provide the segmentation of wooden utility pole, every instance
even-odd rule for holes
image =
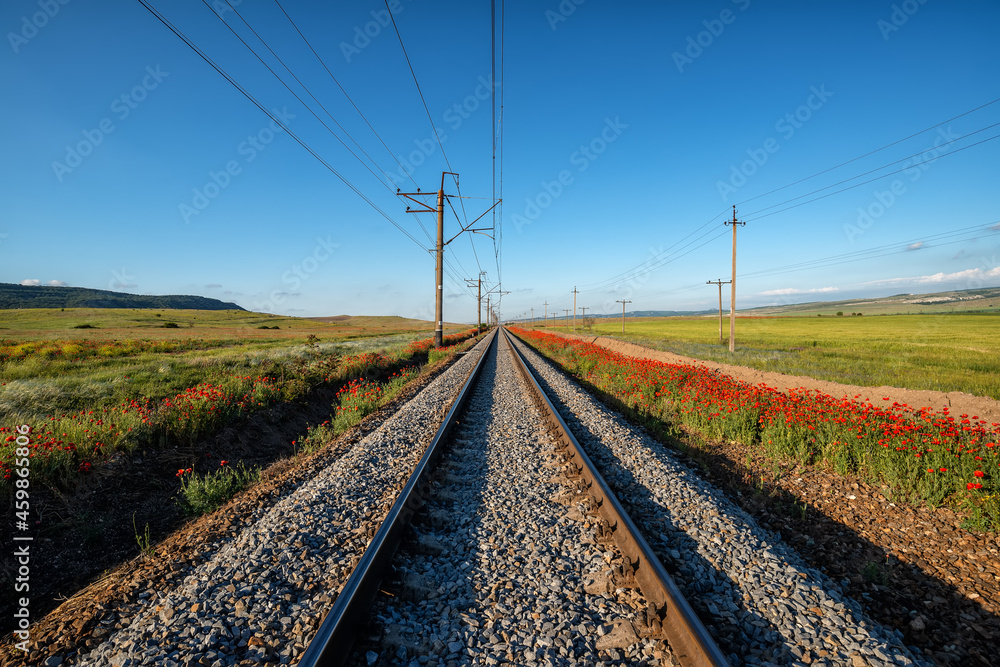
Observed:
[[[446,175],[454,175],[457,184],[459,174],[452,172],[442,172],[440,188],[437,192],[437,205],[435,209],[424,201],[416,198],[430,195],[431,193],[421,192],[419,187],[416,192],[403,193],[397,188],[397,196],[402,196],[418,204],[421,208],[413,209],[408,205],[406,211],[411,213],[430,212],[437,212],[437,233],[435,249],[436,260],[435,265],[435,322],[434,345],[439,348],[443,343],[443,254],[444,248],[460,235],[467,231],[475,233],[485,233],[493,228],[476,229],[471,226],[500,203],[496,202],[487,211],[466,226],[462,227],[458,234],[447,241],[444,240],[444,183]]]
[[[562,310],[564,310],[564,324],[565,326],[565,321],[568,321],[569,317],[569,310],[571,310],[567,308]]]
[[[621,303],[623,308],[622,317],[622,333],[624,336],[625,330],[625,312],[626,304],[632,302],[629,300],[616,300],[616,302]]]
[[[574,294],[573,318],[573,332],[576,333],[576,311],[577,297],[578,291],[575,285],[572,293]]]
[[[719,295],[719,344],[723,344],[723,335],[722,312],[722,293],[721,288],[723,284],[729,284],[730,281],[722,281],[720,279],[716,281],[707,281],[705,284],[718,285]]]
[[[466,279],[466,282],[470,287],[475,286],[477,287],[477,331],[482,330],[482,279],[486,272],[481,272],[476,281],[470,279]]]
[[[544,311],[543,324],[544,322],[547,327],[547,301],[543,304],[545,309]]]
[[[531,307],[531,325],[533,329],[534,327],[534,322],[533,307]]]
[[[735,352],[735,314],[736,292],[736,255],[737,227],[747,223],[737,221],[736,214],[736,209],[734,204],[733,209],[733,218],[731,222],[727,221],[726,225],[732,225],[733,230],[732,251],[732,267],[731,282],[730,327],[729,348],[730,352]]]

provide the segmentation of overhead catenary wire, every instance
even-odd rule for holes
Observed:
[[[257,59],[323,126],[333,136],[381,183],[392,193],[392,187],[380,178],[365,161],[361,159],[347,143],[335,132],[326,123],[274,70],[244,39],[214,7],[206,0],[201,1]],[[388,175],[346,130],[284,62],[271,48],[267,43],[245,19],[233,5],[230,0],[225,1],[240,20],[313,100],[326,114],[331,120],[381,172],[387,181],[391,179]]]
[[[385,0],[385,6],[396,34],[404,56],[415,85],[435,138],[442,153],[442,156],[450,172],[454,171],[451,166],[444,148],[439,134],[433,120],[411,62],[406,50],[393,14],[389,7],[388,0]]]
[[[412,182],[417,185],[411,174],[399,160],[349,94],[307,38],[281,4],[280,0],[273,0],[283,14],[325,70],[331,79],[338,87],[361,118],[400,168],[401,172]]]
[[[384,218],[424,251],[423,245],[405,229],[394,220],[302,139],[240,84],[209,56],[196,45],[178,28],[157,10],[149,4],[148,0],[138,0],[151,14],[186,44],[191,49],[232,85],[263,113],[267,116],[327,169]]]

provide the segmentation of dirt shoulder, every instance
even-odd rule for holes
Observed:
[[[555,335],[584,341],[623,355],[668,363],[697,365],[724,374],[752,385],[762,384],[783,391],[801,388],[820,391],[836,398],[852,398],[863,401],[869,399],[875,406],[893,401],[916,408],[929,407],[937,411],[947,408],[954,414],[975,415],[992,423],[1000,424],[1000,402],[990,398],[976,396],[962,392],[942,392],[926,390],[912,390],[888,386],[866,387],[819,380],[806,376],[798,376],[758,370],[746,367],[702,360],[644,347],[611,338],[551,332]]]

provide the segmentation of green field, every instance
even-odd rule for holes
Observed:
[[[621,334],[621,319],[594,318],[590,332],[578,325],[578,333],[609,336],[646,346],[695,358],[861,386],[887,386],[944,391],[961,391],[1000,400],[1000,316],[988,314],[928,314],[916,315],[737,318],[735,355],[719,344],[718,319],[712,317],[626,318],[626,335]],[[548,331],[571,331],[571,323],[559,321],[558,326],[536,327]],[[728,346],[728,318],[724,322],[724,336]]]
[[[25,309],[0,311],[0,421],[17,418],[34,418],[66,411],[101,408],[140,398],[161,399],[203,382],[211,382],[233,373],[279,372],[282,366],[327,354],[349,355],[372,351],[384,352],[431,335],[433,323],[396,317],[339,317],[316,319],[296,318],[235,311],[98,309]],[[460,325],[449,325],[446,334],[458,330]]]

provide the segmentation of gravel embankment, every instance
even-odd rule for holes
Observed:
[[[786,664],[837,665],[896,665],[932,664],[915,657],[902,643],[900,635],[869,620],[858,603],[842,594],[838,585],[820,572],[808,567],[797,553],[704,480],[673,453],[611,411],[524,344],[518,343],[567,423],[603,473],[721,647],[734,665]]]
[[[615,620],[631,618],[646,604],[637,591],[626,589],[592,594],[584,591],[589,577],[604,571],[621,556],[595,543],[592,528],[578,507],[568,507],[554,499],[564,488],[556,481],[563,464],[513,362],[509,348],[501,340],[498,354],[487,360],[481,377],[439,468],[440,480],[432,497],[415,516],[409,536],[394,561],[398,581],[395,585],[383,584],[389,595],[380,595],[373,611],[373,626],[385,636],[380,646],[356,646],[356,665],[408,665],[434,667],[448,665],[670,665],[669,651],[661,640],[648,640],[620,649],[601,645]]]
[[[93,665],[122,667],[140,665],[174,666],[179,665],[290,664],[301,653],[367,544],[434,433],[485,345],[481,342],[372,433],[335,462],[265,512],[259,519],[232,539],[204,544],[203,551],[214,555],[192,568],[175,588],[142,592],[138,603],[109,612],[99,632],[105,641],[90,651],[51,657],[65,665]]]

